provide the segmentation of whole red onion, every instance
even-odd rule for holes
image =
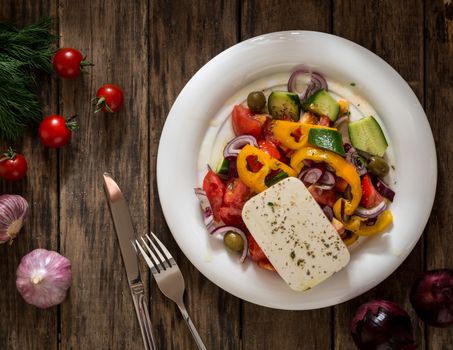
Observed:
[[[411,290],[410,299],[412,305],[417,314],[423,321],[432,326],[437,327],[447,327],[453,324],[453,270],[449,269],[438,269],[425,272],[416,279]]]
[[[374,300],[360,306],[356,312],[351,325],[351,333],[354,341],[358,348],[362,350],[412,350],[416,348],[413,336],[413,330],[410,317],[404,310],[395,303],[384,300]]]

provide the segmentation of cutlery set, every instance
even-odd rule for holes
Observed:
[[[128,205],[119,187],[109,174],[104,173],[104,189],[114,226],[117,236],[136,313],[146,350],[158,350],[153,336],[151,320],[144,295],[144,287],[140,275],[137,255],[140,253],[149,267],[160,290],[165,296],[176,303],[199,349],[206,349],[204,344],[193,323],[184,304],[183,298],[185,287],[184,279],[179,268],[171,254],[154,233],[135,239],[134,231]]]

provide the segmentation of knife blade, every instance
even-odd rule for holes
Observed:
[[[118,240],[125,269],[136,313],[143,339],[144,345],[146,350],[157,350],[152,332],[152,327],[144,295],[144,288],[141,280],[136,251],[133,245],[133,241],[135,237],[132,221],[130,214],[129,207],[119,187],[113,179],[108,173],[103,173],[104,185],[104,189],[112,219]]]

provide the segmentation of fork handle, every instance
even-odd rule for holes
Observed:
[[[178,304],[178,307],[185,321],[188,326],[191,333],[198,347],[198,349],[203,350],[207,350],[207,349],[202,340],[195,326],[192,321],[184,304]]]
[[[138,282],[131,285],[132,297],[140,328],[144,344],[145,350],[157,350],[153,336],[152,331],[152,326],[144,294],[144,288],[142,282]]]

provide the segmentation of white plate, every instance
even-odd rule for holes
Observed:
[[[361,46],[339,37],[318,32],[297,31],[272,33],[241,42],[218,55],[199,70],[181,91],[168,116],[161,136],[157,162],[157,182],[163,212],[172,233],[183,252],[201,273],[221,288],[238,297],[253,303],[273,308],[299,310],[319,308],[341,303],[364,293],[385,279],[404,261],[419,239],[428,219],[434,199],[437,176],[436,154],[432,133],[423,109],[409,86],[394,69],[376,55]],[[300,293],[294,292],[274,273],[263,270],[250,261],[240,265],[236,255],[225,250],[221,241],[209,236],[203,224],[198,201],[193,192],[193,187],[199,187],[208,162],[215,163],[226,138],[231,132],[230,122],[225,121],[234,104],[243,101],[252,88],[264,88],[284,84],[293,68],[302,64],[320,72],[328,78],[330,88],[348,96],[365,115],[369,112],[363,102],[367,101],[375,108],[390,144],[388,155],[395,168],[390,180],[396,193],[395,202],[390,206],[394,216],[394,225],[388,232],[363,241],[352,250],[350,263],[346,268],[313,289]],[[342,90],[335,82],[344,83],[347,88]]]

